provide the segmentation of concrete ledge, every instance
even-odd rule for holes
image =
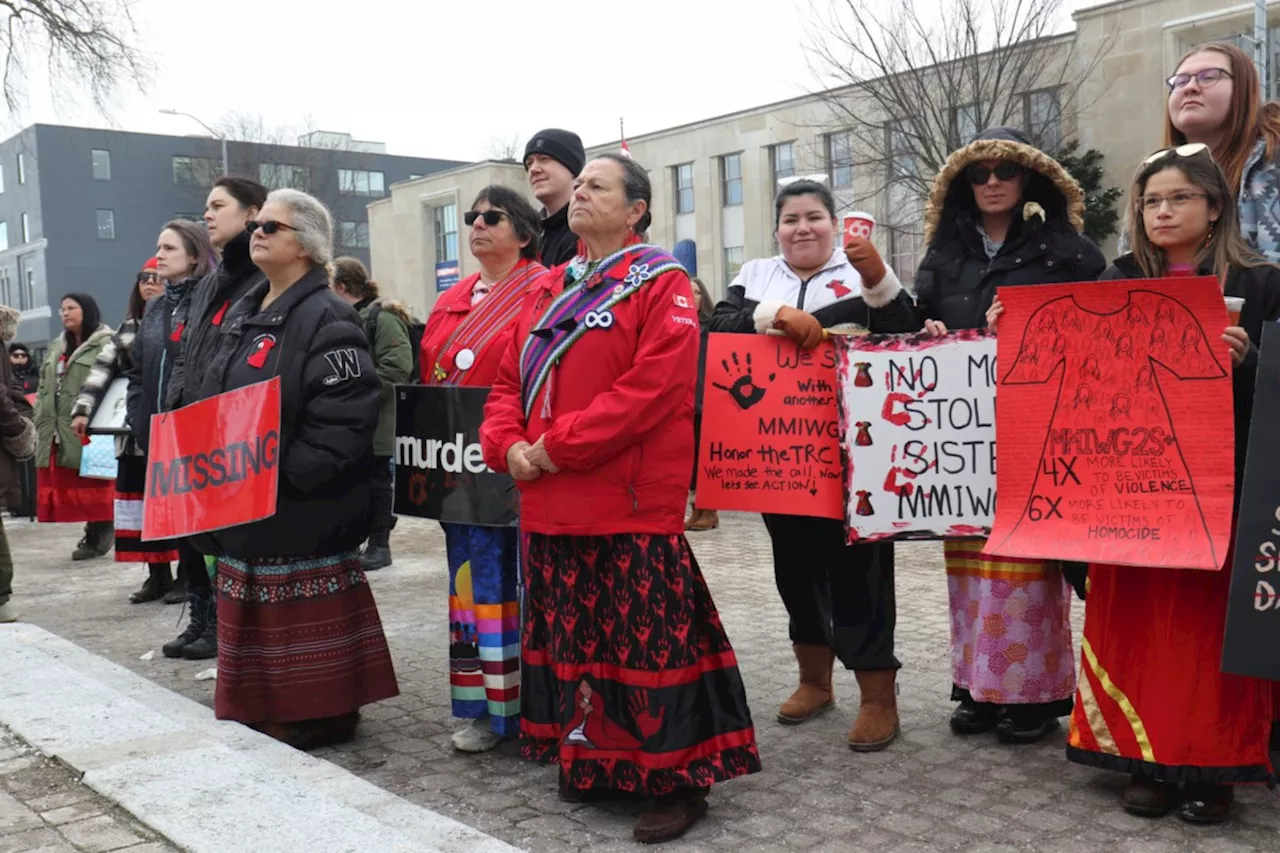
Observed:
[[[240,725],[216,721],[211,710],[33,625],[0,625],[0,659],[3,663],[3,689],[0,693],[0,722],[42,751],[83,774],[84,783],[190,853],[258,853],[263,850],[296,850],[314,853],[519,853],[518,848],[391,794],[330,763],[295,750]]]

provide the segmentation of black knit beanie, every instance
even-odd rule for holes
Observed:
[[[525,149],[524,160],[527,170],[529,157],[534,154],[543,154],[556,160],[566,167],[576,178],[585,166],[586,158],[584,147],[579,136],[573,132],[561,129],[552,128],[539,131],[530,139]]]

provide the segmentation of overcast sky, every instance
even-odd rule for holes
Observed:
[[[149,92],[124,92],[109,118],[65,102],[60,109],[36,86],[25,114],[9,120],[5,135],[36,121],[172,134],[201,133],[191,120],[157,113],[163,107],[191,112],[213,125],[232,111],[261,117],[271,126],[297,126],[308,116],[317,127],[387,144],[390,153],[469,160],[486,156],[492,140],[527,135],[545,126],[576,129],[588,146],[618,139],[618,117],[625,117],[628,137],[805,93],[818,84],[802,49],[809,0],[456,0],[215,0],[137,0],[138,26],[158,71]],[[1065,0],[1069,10],[1096,4],[1095,0]],[[921,8],[948,0],[917,0]]]

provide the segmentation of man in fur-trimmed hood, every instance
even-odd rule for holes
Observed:
[[[952,154],[935,179],[925,212],[927,252],[916,278],[917,305],[926,320],[942,323],[948,329],[980,328],[986,326],[985,315],[999,286],[1095,280],[1107,265],[1099,248],[1083,234],[1084,193],[1075,180],[1054,158],[1034,147],[1020,130],[998,126],[981,132],[975,140]]]

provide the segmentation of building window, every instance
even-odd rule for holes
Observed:
[[[109,150],[95,149],[91,149],[91,157],[93,176],[95,180],[107,181],[111,180],[111,159]]]
[[[310,171],[308,167],[300,165],[290,164],[262,163],[259,167],[259,182],[269,189],[278,189],[287,188],[308,191],[310,187]]]
[[[795,173],[795,142],[786,142],[774,145],[771,149],[772,191],[776,193],[779,180],[794,177]]]
[[[891,183],[904,178],[914,177],[918,172],[918,159],[914,150],[909,128],[901,121],[895,121],[887,125],[889,160],[889,174],[888,178]]]
[[[744,247],[725,247],[724,252],[725,276],[724,281],[726,290],[738,274],[743,264]]]
[[[96,209],[97,233],[98,240],[115,240],[114,217],[114,212],[111,210]]]
[[[826,154],[828,165],[828,172],[831,188],[851,188],[853,183],[853,153],[852,134],[849,130],[826,135]]]
[[[369,196],[383,196],[385,191],[384,172],[378,171],[338,169],[339,193],[350,195]]]
[[[207,158],[182,156],[173,156],[172,161],[173,184],[180,186],[189,186],[205,188],[210,187],[222,175],[221,161]]]
[[[9,247],[8,234],[8,225],[7,221],[0,221],[0,252],[7,251]]]
[[[26,181],[25,170],[25,159],[23,153],[17,153],[17,169],[18,181],[20,185],[24,185]]]
[[[956,148],[964,146],[973,141],[981,130],[981,103],[973,103],[954,108],[952,115],[952,147]]]
[[[743,201],[743,187],[741,165],[741,153],[736,153],[721,157],[722,200],[724,207],[741,205]]]
[[[30,225],[28,213],[23,213],[21,216],[21,229],[22,243],[25,244],[31,242],[30,233]]]
[[[343,221],[340,223],[339,240],[340,246],[347,248],[368,248],[370,244],[369,239],[369,222]]]
[[[890,265],[902,282],[913,283],[915,273],[920,263],[923,237],[917,228],[910,227],[889,228],[890,248]]]
[[[1033,145],[1052,155],[1061,148],[1063,135],[1060,95],[1058,89],[1050,89],[1027,93],[1024,97],[1025,127]]]
[[[673,168],[675,191],[675,210],[677,215],[694,212],[694,163],[686,163],[677,165]]]
[[[0,194],[4,193],[4,173],[3,166],[4,165],[0,164]]]
[[[34,274],[34,270],[30,265],[28,260],[28,264],[23,272],[19,289],[19,306],[20,310],[27,310],[34,307],[35,278]]]
[[[434,208],[436,249],[436,263],[458,260],[458,240],[457,207],[455,203]]]
[[[0,268],[0,300],[2,300],[3,304],[11,306],[15,304],[11,290],[11,283],[8,268]]]

